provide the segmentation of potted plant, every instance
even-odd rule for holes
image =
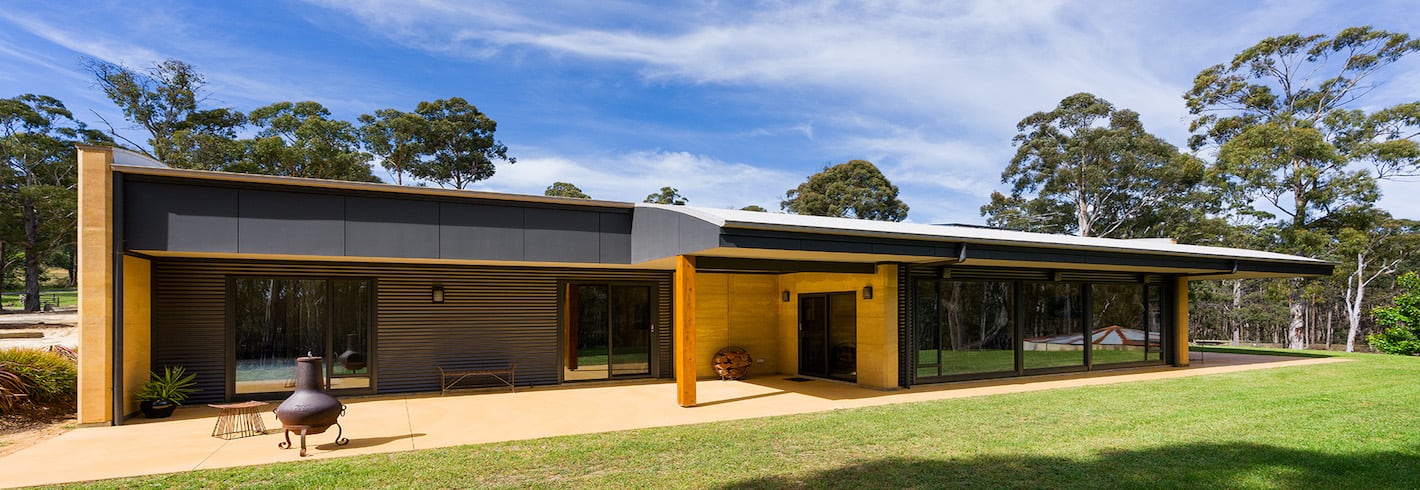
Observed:
[[[152,372],[149,381],[145,383],[136,395],[140,402],[140,409],[147,418],[163,418],[171,416],[176,407],[186,400],[188,396],[196,392],[195,386],[195,374],[188,374],[182,366],[166,367],[162,373]]]

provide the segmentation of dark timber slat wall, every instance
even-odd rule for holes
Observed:
[[[518,362],[518,384],[553,384],[558,382],[559,337],[558,288],[562,281],[650,282],[658,286],[657,343],[662,377],[668,377],[671,347],[671,272],[659,271],[454,266],[226,261],[157,258],[154,262],[155,304],[154,365],[182,365],[197,373],[201,392],[192,402],[208,402],[225,398],[227,344],[225,303],[226,279],[229,275],[285,277],[362,277],[376,280],[376,341],[374,363],[378,393],[388,393],[438,390],[437,366],[454,367],[489,366],[510,361]],[[445,289],[445,304],[433,304],[430,300],[431,287],[437,283]]]

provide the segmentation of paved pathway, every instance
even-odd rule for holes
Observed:
[[[437,395],[389,396],[346,399],[348,415],[340,419],[351,444],[334,446],[334,431],[309,437],[312,454],[305,460],[461,445],[823,411],[837,409],[1148,380],[1344,361],[1336,358],[1301,358],[1210,353],[1200,360],[1195,352],[1194,365],[1187,368],[1162,367],[932,385],[891,392],[862,389],[850,384],[830,381],[790,382],[782,374],[735,382],[703,381],[697,385],[701,406],[688,409],[675,406],[675,384],[663,382],[590,387],[555,387],[441,397]],[[275,446],[283,439],[279,432],[228,441],[210,437],[216,411],[205,407],[181,408],[173,418],[154,421],[137,419],[124,426],[80,428],[0,459],[0,487],[58,483],[299,460],[296,449],[280,450]],[[280,428],[270,411],[263,415],[268,428]]]

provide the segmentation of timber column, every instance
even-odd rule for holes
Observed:
[[[1187,277],[1180,276],[1175,278],[1173,286],[1174,291],[1174,342],[1173,342],[1175,366],[1189,366],[1189,281]]]
[[[80,425],[112,424],[113,353],[114,269],[113,240],[113,184],[112,177],[113,149],[78,145],[78,280],[79,350],[77,393],[78,397],[77,415]]]
[[[674,370],[677,387],[677,401],[681,407],[692,407],[696,405],[696,371],[695,346],[696,330],[695,325],[696,303],[695,278],[696,272],[694,257],[682,255],[676,257],[676,268],[674,278]]]

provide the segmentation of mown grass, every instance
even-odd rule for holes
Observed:
[[[40,293],[41,303],[53,305],[56,308],[66,308],[77,307],[78,301],[78,295],[76,290],[68,290],[66,291],[45,291]],[[5,293],[0,295],[0,306],[6,309],[19,309],[23,307],[23,293]]]
[[[1420,393],[1415,384],[1420,358],[1348,355],[1350,362],[837,411],[812,414],[280,464],[107,481],[84,485],[99,488],[190,488],[335,487],[468,488],[511,487],[600,488],[1420,488]]]

